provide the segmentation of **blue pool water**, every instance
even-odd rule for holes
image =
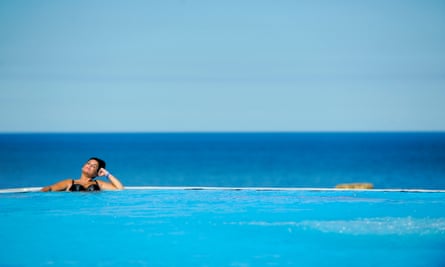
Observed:
[[[0,256],[0,266],[371,266],[445,266],[445,193],[358,191],[308,191],[208,190],[127,190],[118,192],[80,193],[61,192],[57,193],[0,193],[0,238],[2,245]]]

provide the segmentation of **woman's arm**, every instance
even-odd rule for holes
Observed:
[[[117,177],[114,176],[105,169],[103,168],[101,168],[98,173],[99,176],[106,176],[110,182],[106,182],[98,180],[99,186],[104,190],[120,190],[124,189],[124,187]]]
[[[44,192],[53,191],[63,191],[67,189],[68,187],[72,182],[72,180],[70,179],[66,179],[49,186],[43,187],[40,191]]]

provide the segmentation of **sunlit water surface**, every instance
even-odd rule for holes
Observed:
[[[58,192],[54,193],[0,193],[0,238],[2,246],[0,254],[0,266],[374,266],[445,266],[445,193],[437,192],[325,191],[297,190],[293,191],[233,190],[126,190],[117,192],[79,193]]]

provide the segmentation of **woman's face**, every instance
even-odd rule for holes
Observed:
[[[99,163],[95,160],[90,160],[86,162],[82,169],[82,171],[90,177],[96,177],[98,172]]]

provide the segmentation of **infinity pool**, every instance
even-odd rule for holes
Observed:
[[[256,190],[252,189],[234,190],[220,189],[202,190],[135,188],[118,192],[76,193],[63,192],[47,193],[34,192],[20,193],[0,192],[0,266],[373,266],[445,266],[445,192],[440,191],[428,192],[311,190]]]

